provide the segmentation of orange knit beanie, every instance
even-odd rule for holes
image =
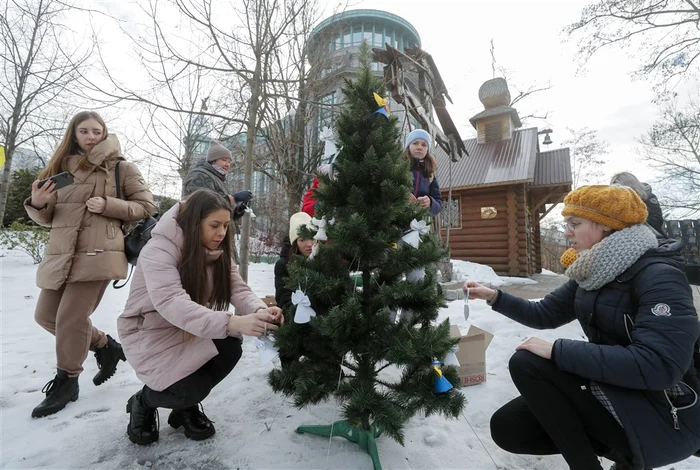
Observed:
[[[570,192],[564,199],[565,206],[562,212],[562,216],[576,216],[593,221],[616,230],[620,230],[635,225],[644,223],[648,215],[646,205],[634,190],[624,186],[610,185],[592,185],[588,186],[582,186]]]

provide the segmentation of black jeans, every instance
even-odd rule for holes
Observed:
[[[544,455],[561,454],[572,469],[602,469],[597,455],[615,456],[614,460],[631,461],[632,452],[623,429],[589,390],[589,380],[558,369],[553,361],[542,358],[528,351],[520,350],[513,355],[509,363],[510,374],[521,395],[500,408],[491,418],[491,432],[494,442],[504,450],[517,454]]]
[[[231,337],[224,339],[217,339],[213,340],[219,354],[210,360],[195,372],[173,384],[164,390],[159,392],[151,389],[145,385],[142,390],[141,400],[145,406],[152,408],[161,408],[180,409],[195,406],[205,399],[214,387],[226,377],[233,369],[241,357],[242,353],[242,343],[240,339]]]

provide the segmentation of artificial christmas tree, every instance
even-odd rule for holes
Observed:
[[[404,159],[396,118],[378,110],[384,90],[382,81],[372,75],[369,68],[368,50],[365,44],[360,53],[360,71],[355,82],[346,81],[344,92],[345,98],[335,125],[340,150],[333,166],[332,177],[319,174],[315,227],[302,227],[299,233],[302,238],[326,239],[311,258],[299,256],[289,262],[286,286],[296,292],[298,304],[285,311],[285,323],[275,333],[275,344],[279,351],[283,367],[270,372],[269,382],[274,390],[293,397],[296,407],[304,407],[335,396],[341,407],[343,420],[326,426],[303,426],[297,431],[325,435],[339,435],[356,442],[370,453],[376,470],[381,468],[374,439],[384,433],[403,444],[403,425],[418,412],[457,417],[463,409],[464,397],[457,389],[447,391],[449,384],[459,384],[456,369],[432,364],[436,360],[441,361],[458,341],[450,338],[448,320],[436,325],[439,308],[445,306],[433,266],[443,252],[435,235],[427,233],[422,222],[429,220],[428,210],[410,201],[411,177],[408,162]],[[416,281],[405,280],[405,274],[420,268],[426,268],[426,276]],[[296,320],[297,310],[304,312],[303,324]],[[309,317],[308,307],[316,314]]]

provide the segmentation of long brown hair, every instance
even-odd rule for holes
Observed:
[[[410,153],[410,149],[407,148],[404,153],[404,158],[408,159],[410,163],[411,171],[421,171],[424,177],[432,180],[437,170],[437,164],[436,160],[432,154],[428,153],[424,159],[424,164],[420,166],[419,159],[412,157]]]
[[[183,259],[179,269],[182,285],[185,290],[195,302],[201,305],[209,305],[210,309],[223,311],[227,310],[230,302],[231,264],[232,253],[231,244],[231,226],[227,231],[221,246],[223,253],[214,263],[212,283],[213,287],[211,297],[206,299],[208,281],[206,252],[201,240],[201,223],[212,212],[222,209],[231,211],[230,202],[220,195],[209,189],[201,189],[192,193],[181,206],[176,221],[184,233]]]
[[[79,154],[82,152],[75,137],[77,127],[83,122],[89,119],[95,119],[103,128],[103,139],[107,137],[108,131],[105,123],[99,114],[93,111],[82,111],[73,116],[60,143],[56,149],[48,165],[41,173],[39,177],[41,179],[50,177],[67,170],[65,158],[69,156]],[[78,162],[78,168],[85,169],[90,166],[87,158],[88,154],[84,154]]]

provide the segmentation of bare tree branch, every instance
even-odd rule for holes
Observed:
[[[12,0],[6,3],[0,17],[0,57],[3,65],[0,83],[0,138],[5,149],[6,158],[0,190],[0,220],[2,220],[5,210],[13,156],[20,145],[30,144],[36,148],[42,146],[38,141],[43,140],[48,143],[45,148],[48,152],[54,141],[59,139],[66,121],[66,117],[74,108],[75,99],[80,93],[77,81],[89,64],[94,45],[91,41],[82,41],[82,46],[68,42],[76,35],[69,27],[68,14],[73,21],[77,12],[87,10],[76,8],[73,4],[60,0]]]
[[[583,65],[598,51],[604,48],[614,46],[629,50],[637,57],[641,64],[634,73],[642,78],[650,74],[656,75],[656,85],[662,89],[679,82],[689,72],[697,69],[695,61],[700,53],[700,38],[698,34],[700,18],[700,8],[691,0],[600,0],[584,8],[580,20],[565,27],[563,32],[569,36],[571,40],[580,41],[578,52]]]
[[[662,105],[660,117],[650,130],[638,139],[640,153],[645,161],[662,174],[656,183],[657,193],[661,195],[660,202],[665,209],[673,212],[680,218],[695,216],[700,212],[700,165],[700,106],[695,96],[685,107],[679,108],[673,100]]]

